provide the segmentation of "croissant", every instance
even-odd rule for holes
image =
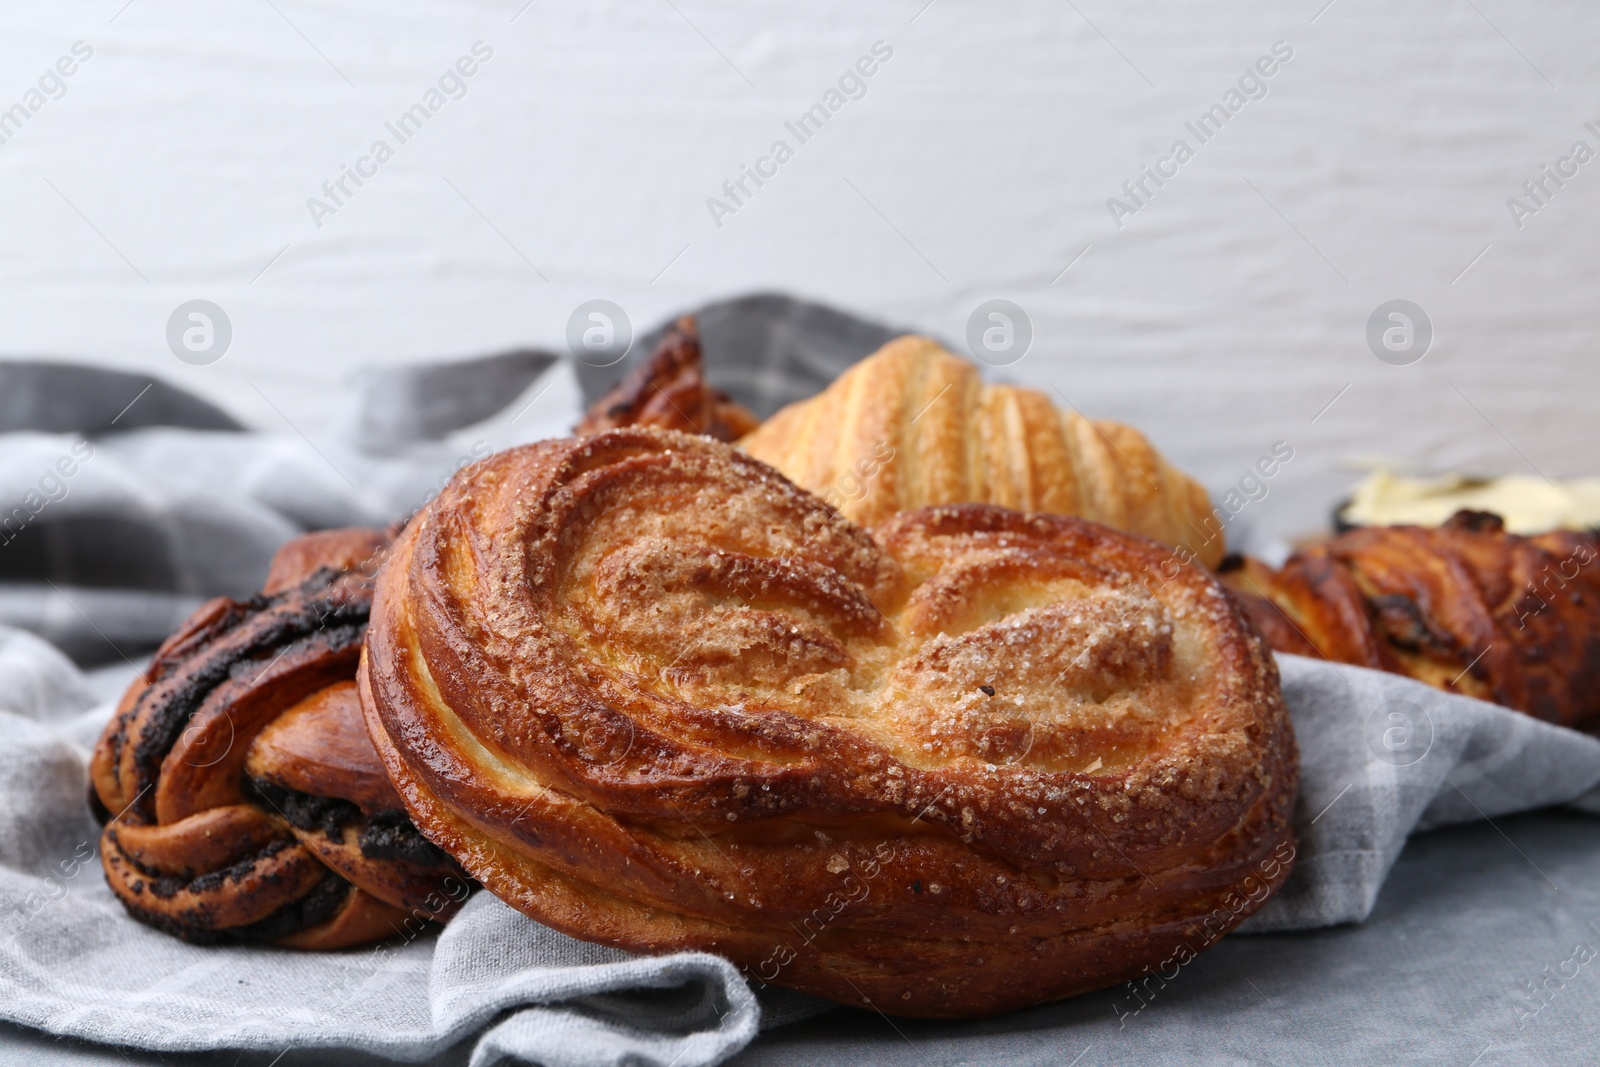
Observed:
[[[1560,531],[1527,537],[1507,533],[1497,515],[1462,510],[1441,527],[1398,526],[1358,528],[1293,554],[1280,571],[1255,560],[1230,557],[1221,573],[1275,649],[1407,675],[1436,687],[1491,701],[1567,727],[1593,723],[1600,712],[1600,569],[1592,566],[1600,547],[1596,534]]]
[[[337,949],[417,930],[425,921],[447,918],[466,897],[470,884],[458,866],[415,830],[366,733],[353,676],[372,601],[370,572],[388,539],[374,530],[345,530],[308,535],[287,544],[275,557],[263,595],[245,603],[217,598],[201,607],[157,652],[150,666],[129,688],[95,749],[91,763],[91,802],[102,820],[101,859],[109,885],[133,917],[187,940],[202,943],[232,940],[265,941],[296,948]]]
[[[1294,856],[1295,744],[1270,653],[1217,582],[1199,567],[1173,564],[1166,580],[1147,580],[1172,554],[1154,543],[1077,519],[972,505],[906,511],[869,533],[756,460],[701,437],[634,427],[503,451],[460,474],[405,530],[380,576],[359,684],[372,738],[418,827],[500,897],[539,921],[578,938],[647,953],[699,948],[729,957],[754,979],[911,1016],[976,1016],[1082,992],[1186,961],[1259,907],[1288,874]]]
[[[871,525],[902,511],[922,506],[966,502],[990,503],[1025,511],[1077,516],[1160,541],[1213,568],[1226,553],[1222,526],[1203,487],[1167,463],[1139,431],[1119,423],[1086,419],[1074,410],[1058,410],[1044,393],[1012,386],[983,384],[976,368],[923,336],[898,338],[842,375],[819,396],[787,406],[739,441],[740,447],[832,504],[853,521]]]

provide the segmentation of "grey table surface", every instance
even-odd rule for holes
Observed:
[[[993,1063],[1082,1067],[1115,1064],[1213,1064],[1426,1063],[1470,1067],[1597,1062],[1600,1005],[1600,819],[1559,810],[1421,834],[1408,843],[1368,923],[1308,933],[1229,938],[1185,968],[1134,1015],[1118,1017],[1138,1004],[1124,987],[976,1023],[920,1022],[849,1009],[765,1034],[731,1062],[742,1067],[781,1064],[862,1064],[931,1067]],[[377,1063],[337,1050],[168,1055],[84,1045],[6,1025],[0,1032],[0,1063],[101,1064],[267,1067]],[[466,1064],[469,1045],[434,1060],[437,1065]]]

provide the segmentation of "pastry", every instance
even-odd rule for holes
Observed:
[[[785,407],[765,423],[706,385],[693,317],[684,317],[670,330],[650,360],[592,406],[575,431],[581,434],[639,424],[730,440],[828,502],[848,518],[869,525],[914,507],[951,503],[993,503],[1022,510],[1080,516],[1177,546],[1180,558],[1214,567],[1226,554],[1223,523],[1202,486],[1168,464],[1139,431],[1125,425],[1058,410],[1043,393],[1015,387],[982,385],[976,368],[922,337],[901,337],[843,374],[822,395]]]
[[[375,530],[341,530],[309,535],[288,543],[275,558],[263,594],[246,603],[219,598],[206,603],[162,647],[119,704],[91,758],[91,802],[102,820],[101,859],[110,886],[133,917],[192,942],[265,941],[298,948],[342,948],[417,930],[429,920],[446,918],[462,903],[471,885],[458,866],[417,832],[383,770],[364,727],[354,677],[371,603],[372,574],[387,539]]]
[[[819,396],[785,407],[738,442],[740,447],[838,508],[849,519],[869,526],[913,507],[966,502],[989,503],[1025,511],[1077,516],[1158,540],[1211,568],[1226,554],[1223,525],[1202,486],[1166,462],[1141,432],[1116,422],[1086,419],[1075,410],[1059,410],[1045,393],[1011,386],[983,384],[976,367],[921,336],[899,338],[844,373]]]
[[[1594,564],[1600,541],[1593,533],[1558,531],[1527,537],[1506,532],[1500,519],[1490,513],[1461,511],[1440,527],[1398,526],[1359,528],[1295,552],[1278,571],[1254,559],[1231,558],[1224,562],[1222,580],[1233,588],[1275,649],[1412,676],[1438,688],[1488,700],[1564,726],[1581,725],[1600,717],[1600,570]]]
[[[699,948],[729,957],[753,979],[916,1017],[984,1015],[1106,986],[1191,957],[1260,906],[1287,875],[1294,855],[1295,745],[1271,655],[1215,579],[1196,566],[1170,566],[1170,549],[1082,520],[972,504],[905,511],[869,533],[757,460],[703,437],[635,427],[510,449],[463,471],[404,531],[380,577],[359,681],[370,733],[417,826],[495,894],[540,922],[582,939],[646,953]]]
[[[634,424],[708,435],[722,441],[733,441],[754,429],[760,422],[755,415],[723,394],[710,388],[704,379],[698,330],[693,316],[684,316],[669,328],[648,360],[632,371],[610,392],[595,402],[574,430],[581,435]]]

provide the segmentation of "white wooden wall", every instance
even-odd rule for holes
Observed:
[[[1118,4],[888,0],[761,4],[706,0],[420,2],[416,0],[97,0],[7,5],[0,17],[0,109],[40,102],[0,150],[0,355],[69,357],[155,372],[214,398],[256,426],[285,433],[284,415],[316,439],[338,418],[342,377],[352,366],[562,342],[568,312],[594,296],[619,302],[641,329],[684,305],[757,289],[781,289],[956,339],[979,302],[1003,296],[1029,312],[1036,339],[1008,376],[1059,391],[1088,414],[1129,419],[1219,492],[1280,439],[1296,453],[1251,517],[1283,533],[1318,525],[1351,476],[1340,464],[1374,454],[1436,467],[1596,474],[1600,160],[1578,167],[1535,213],[1516,220],[1506,201],[1582,142],[1600,151],[1600,99],[1592,57],[1600,46],[1600,6],[1569,0],[1325,0]],[[234,324],[231,351],[209,367],[179,363],[164,340],[169,313],[194,297],[221,304]],[[1394,297],[1416,301],[1435,325],[1431,351],[1409,367],[1380,363],[1364,339],[1369,313]],[[804,145],[785,129],[879,41],[893,53]],[[385,129],[478,42],[492,54],[404,145]],[[1186,129],[1279,42],[1292,54],[1204,145]],[[1106,202],[1182,137],[1195,153],[1118,228]],[[706,200],[784,138],[795,152],[735,213],[714,219]],[[317,226],[306,202],[383,138],[395,154]],[[94,53],[70,77],[27,95],[78,40]]]

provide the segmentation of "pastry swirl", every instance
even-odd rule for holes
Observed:
[[[1270,654],[1218,584],[1196,566],[1172,570],[1170,549],[1081,520],[971,505],[909,511],[869,534],[761,463],[703,437],[635,428],[520,447],[469,467],[406,529],[380,577],[360,680],[372,738],[419,828],[500,897],[542,922],[580,938],[649,953],[691,948],[723,953],[760,980],[908,1015],[955,1016],[996,1012],[1112,984],[1157,964],[1182,944],[1210,944],[1201,927],[1245,882],[1274,889],[1284,879],[1297,777],[1295,745]],[[1266,892],[1224,920],[1229,929],[1264,901]]]
[[[649,357],[590,407],[573,431],[579,435],[636,425],[704,434],[723,441],[732,441],[757,428],[760,419],[726,395],[710,388],[704,376],[698,327],[693,316],[683,316],[669,327]]]
[[[91,798],[102,818],[101,859],[109,884],[133,917],[187,940],[203,943],[228,940],[267,941],[299,948],[341,948],[391,936],[430,919],[448,917],[465,898],[470,885],[455,863],[416,832],[366,735],[354,675],[370,610],[373,568],[387,538],[373,530],[345,530],[306,535],[280,549],[262,595],[246,603],[219,598],[205,604],[168,640],[123,698],[93,754]]]
[[[1491,701],[1564,726],[1592,727],[1600,717],[1600,567],[1600,534],[1561,530],[1526,537],[1507,532],[1498,515],[1462,510],[1438,528],[1407,525],[1357,528],[1296,552],[1277,571],[1257,560],[1234,557],[1225,562],[1221,580],[1232,587],[1264,635],[1279,650],[1406,675],[1444,690]]]

